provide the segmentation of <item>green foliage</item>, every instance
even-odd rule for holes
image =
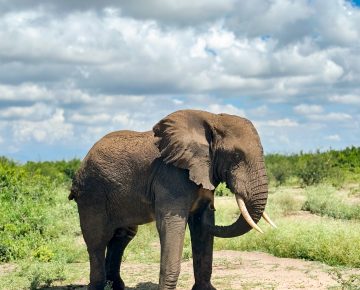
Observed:
[[[7,275],[2,274],[0,281],[0,289],[12,290],[27,289],[40,289],[49,287],[56,283],[64,281],[69,274],[66,270],[66,264],[62,261],[55,262],[51,263],[29,262],[22,261],[19,264],[15,272],[11,275]]]
[[[276,187],[277,186],[284,185],[286,182],[290,177],[292,175],[291,158],[288,156],[277,154],[271,154],[267,156],[266,155],[266,160],[267,170],[269,177],[270,180],[275,182]]]
[[[38,174],[49,177],[53,180],[55,180],[58,182],[67,182],[71,181],[80,165],[81,160],[77,159],[73,159],[69,161],[55,161],[35,162],[29,161],[23,166],[26,170],[32,174]]]
[[[224,183],[220,183],[216,188],[215,191],[215,195],[218,196],[231,196],[233,195],[229,189],[227,188],[226,183],[222,182]]]
[[[47,287],[51,286],[54,282],[61,281],[65,280],[64,263],[56,263],[49,268],[48,265],[38,264],[34,268],[34,265],[28,265],[21,270],[20,275],[25,275],[29,282],[29,289],[38,289],[41,287]]]
[[[55,170],[45,170],[49,164],[44,165],[38,164],[36,170],[33,169],[37,166],[21,165],[5,158],[0,158],[0,201],[1,205],[0,218],[0,262],[6,262],[19,259],[29,258],[40,261],[50,261],[55,260],[64,255],[72,259],[76,256],[80,256],[78,249],[69,250],[72,244],[68,241],[64,242],[64,237],[75,239],[70,235],[79,234],[78,220],[75,208],[75,204],[67,201],[68,192],[64,190],[65,174],[59,169],[58,173],[54,174]],[[71,163],[68,167],[63,166],[64,172],[66,168],[73,168],[75,164]]]
[[[312,213],[329,216],[334,218],[341,219],[360,219],[360,204],[354,204],[346,203],[343,198],[341,198],[333,187],[322,185],[322,186],[307,188],[307,198],[302,208],[304,210],[310,211]]]
[[[301,180],[301,184],[307,186],[318,184],[322,182],[328,174],[329,170],[329,162],[321,157],[322,156],[318,154],[311,157],[313,158],[304,159],[304,161],[300,163],[300,165],[297,171],[297,175],[300,179]]]
[[[360,165],[360,147],[350,147],[340,151],[332,150],[324,152],[318,151],[314,153],[304,153],[288,155],[272,154],[265,156],[267,170],[270,181],[277,186],[286,184],[292,179],[296,178],[302,186],[307,186],[322,183],[329,183],[336,187],[340,187],[348,180],[359,181]]]

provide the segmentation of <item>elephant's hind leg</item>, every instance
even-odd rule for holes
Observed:
[[[120,276],[120,269],[122,257],[125,249],[129,242],[133,239],[137,232],[137,225],[132,227],[122,228],[117,229],[114,235],[107,245],[106,262],[105,261],[106,273],[106,279],[112,282],[112,290],[121,290],[125,289],[124,283]]]
[[[111,238],[112,236],[112,231],[107,221],[107,217],[105,213],[105,208],[104,204],[99,202],[95,205],[91,205],[85,200],[78,200],[78,207],[82,232],[88,251],[90,262],[90,283],[88,289],[91,290],[103,290],[106,282],[105,263],[105,254],[106,246]]]
[[[86,243],[90,261],[90,283],[88,289],[91,290],[103,290],[105,286],[106,279],[105,270],[105,253],[106,245],[110,237],[108,238],[104,237],[101,233],[103,232],[101,226],[98,227],[99,231],[86,229],[83,225],[83,235]]]

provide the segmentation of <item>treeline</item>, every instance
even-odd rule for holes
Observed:
[[[302,153],[289,155],[275,154],[270,154],[265,157],[268,175],[271,182],[275,183],[275,185],[282,185],[288,183],[298,183],[303,186],[318,184],[324,182],[328,182],[337,187],[341,186],[345,181],[358,181],[360,178],[360,147],[356,147],[352,146],[342,150],[331,150],[324,152],[318,151],[314,153]]]

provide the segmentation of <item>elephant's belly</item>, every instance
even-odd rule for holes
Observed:
[[[140,197],[133,196],[129,199],[123,198],[118,201],[108,202],[108,211],[110,215],[111,222],[117,227],[124,227],[128,226],[145,224],[154,221],[155,216],[151,204],[143,201]]]

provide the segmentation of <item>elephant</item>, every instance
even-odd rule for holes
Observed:
[[[120,269],[122,256],[126,247],[136,234],[139,225],[155,221],[160,240],[161,252],[159,283],[159,290],[175,289],[180,271],[180,267],[185,231],[188,224],[191,237],[194,278],[193,290],[204,290],[215,289],[211,282],[214,236],[226,238],[240,236],[253,228],[262,232],[257,223],[264,214],[268,193],[268,183],[264,160],[263,150],[258,133],[250,121],[238,116],[226,114],[215,114],[198,110],[181,110],[170,114],[161,120],[149,132],[119,131],[110,133],[94,144],[82,162],[73,180],[69,199],[74,199],[77,204],[82,233],[86,244],[90,262],[90,290],[104,289],[107,281],[111,281],[114,290],[125,289],[124,283],[120,276]],[[241,213],[233,224],[225,226],[215,226],[214,209],[214,189],[221,182],[225,182],[234,194]]]

